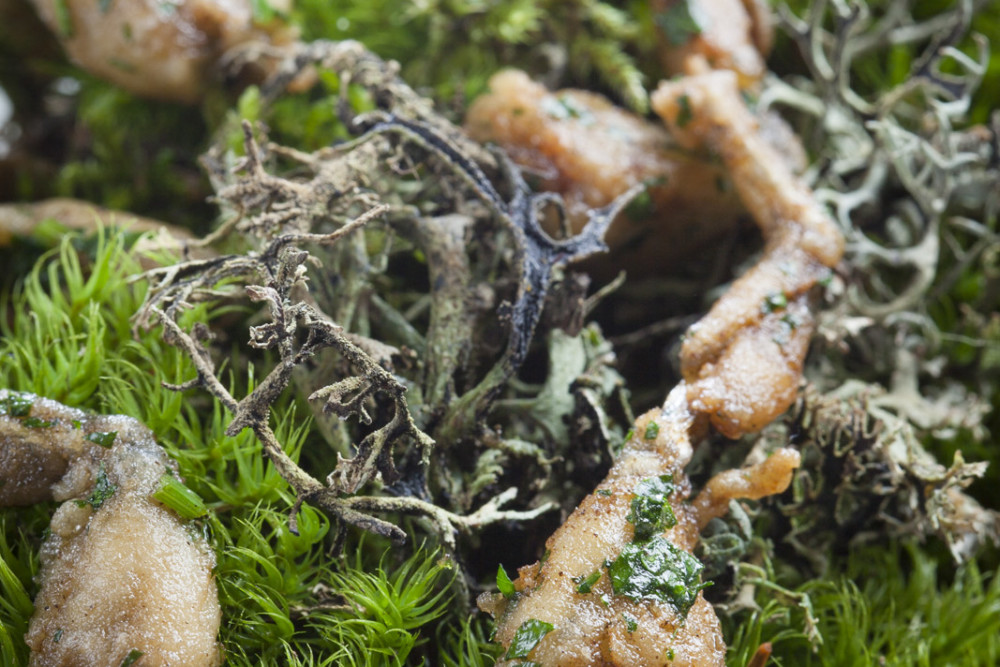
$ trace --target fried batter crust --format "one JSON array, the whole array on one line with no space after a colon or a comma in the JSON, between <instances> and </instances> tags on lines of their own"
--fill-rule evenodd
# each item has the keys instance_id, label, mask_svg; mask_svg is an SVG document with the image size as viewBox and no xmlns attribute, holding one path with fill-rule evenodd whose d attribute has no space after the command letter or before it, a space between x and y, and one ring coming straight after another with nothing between
<instances>
[{"instance_id":1,"label":"fried batter crust","mask_svg":"<svg viewBox=\"0 0 1000 667\"><path fill-rule=\"evenodd\" d=\"M568 519L546 542L546 556L542 562L521 568L514 584L518 594L509 601L498 595L485 594L479 598L480 607L498 617L496 640L508 648L518 628L530 618L548 622L555 626L530 653L529 659L547 667L644 667L653 666L690 667L722 667L726 649L715 612L700 592L685 618L668 602L637 602L614 594L604 563L617 557L634 538L634 527L627 519L637 483L654 476L672 474L676 489L670 500L678 524L662 534L679 548L691 553L698 540L700 526L724 512L731 498L757 497L785 490L798 463L798 453L782 449L754 469L727 472L713 478L694 504L685 502L692 489L683 469L693 455L688 433L691 422L683 384L672 392L663 408L640 417L617 462L595 492L585 498ZM596 571L603 574L588 594L577 592L578 580ZM516 660L500 661L497 665L514 665ZM628 617L635 620L635 629L630 631Z\"/></svg>"},{"instance_id":2,"label":"fried batter crust","mask_svg":"<svg viewBox=\"0 0 1000 667\"><path fill-rule=\"evenodd\" d=\"M681 350L681 371L690 388L689 398L695 409L706 414L720 431L731 438L760 429L786 409L794 398L813 326L807 303L808 292L841 258L844 247L843 236L806 185L793 175L776 151L760 136L756 120L741 98L735 73L715 71L661 84L652 97L653 107L666 122L676 140L688 148L707 147L720 155L744 204L753 215L766 241L765 252L757 264L734 282L705 317L689 329Z\"/></svg>"},{"instance_id":3,"label":"fried batter crust","mask_svg":"<svg viewBox=\"0 0 1000 667\"><path fill-rule=\"evenodd\" d=\"M661 270L663 263L704 245L732 230L744 209L733 189L728 187L725 171L706 157L678 149L663 127L619 108L599 94L573 89L552 92L519 70L503 70L489 80L490 91L473 101L466 118L466 130L475 140L496 142L520 165L540 175L539 188L563 195L572 233L580 232L590 208L605 206L636 184L648 184L648 199L641 205L634 205L614 221L605 238L611 250L609 262L628 266L630 273L647 264Z\"/></svg>"},{"instance_id":4,"label":"fried batter crust","mask_svg":"<svg viewBox=\"0 0 1000 667\"><path fill-rule=\"evenodd\" d=\"M660 55L666 71L677 73L692 73L692 60L704 59L712 69L730 70L738 74L741 87L748 87L760 80L766 72L765 59L773 42L773 29L769 10L761 0L654 0L651 5L654 16L660 17L661 29ZM662 21L676 20L677 12L686 13L697 28L691 29L686 39L671 42L670 33L662 28Z\"/></svg>"},{"instance_id":5,"label":"fried batter crust","mask_svg":"<svg viewBox=\"0 0 1000 667\"><path fill-rule=\"evenodd\" d=\"M143 653L141 665L157 666L214 667L222 662L216 638L221 616L212 570L215 559L204 541L192 534L174 513L151 498L165 472L176 474L176 466L155 442L152 433L136 420L121 416L94 416L30 394L16 395L31 402L30 418L0 414L0 505L25 504L47 499L66 500L54 513L50 534L41 551L40 589L26 639L31 648L31 667L65 667L91 665L120 665L133 649ZM92 492L101 479L116 487L103 504L93 502ZM86 439L86 435L116 433L110 449ZM0 389L0 401L6 401L13 393Z\"/></svg>"},{"instance_id":6,"label":"fried batter crust","mask_svg":"<svg viewBox=\"0 0 1000 667\"><path fill-rule=\"evenodd\" d=\"M103 3L87 0L32 0L41 18L60 39L69 56L81 67L136 94L157 99L190 103L198 102L215 71L216 60L232 46L254 39L273 44L287 43L294 35L275 29L270 33L254 24L251 3L246 0L184 0L166 3L155 0L132 0Z\"/></svg>"}]
</instances>

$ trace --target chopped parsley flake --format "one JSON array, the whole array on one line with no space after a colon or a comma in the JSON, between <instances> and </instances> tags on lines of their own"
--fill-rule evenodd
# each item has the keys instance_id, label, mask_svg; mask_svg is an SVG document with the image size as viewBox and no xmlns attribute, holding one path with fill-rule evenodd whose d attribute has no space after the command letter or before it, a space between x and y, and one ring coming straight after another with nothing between
<instances>
[{"instance_id":1,"label":"chopped parsley flake","mask_svg":"<svg viewBox=\"0 0 1000 667\"><path fill-rule=\"evenodd\" d=\"M89 441L109 449L112 445L117 435L117 431L112 431L110 432L92 432L85 435L84 438Z\"/></svg>"},{"instance_id":2,"label":"chopped parsley flake","mask_svg":"<svg viewBox=\"0 0 1000 667\"><path fill-rule=\"evenodd\" d=\"M516 591L512 581L502 564L499 564L496 579L497 588L505 598L510 598L515 595Z\"/></svg>"},{"instance_id":3,"label":"chopped parsley flake","mask_svg":"<svg viewBox=\"0 0 1000 667\"><path fill-rule=\"evenodd\" d=\"M654 421L650 421L647 425L644 434L644 439L649 440L655 439L659 433L659 425Z\"/></svg>"},{"instance_id":4,"label":"chopped parsley flake","mask_svg":"<svg viewBox=\"0 0 1000 667\"><path fill-rule=\"evenodd\" d=\"M646 542L634 542L626 546L618 557L608 565L608 572L615 594L624 596L634 601L648 600L671 603L681 615L686 615L696 598L698 591L711 584L700 582L700 576L704 566L694 556L678 548L663 536L656 536Z\"/></svg>"},{"instance_id":5,"label":"chopped parsley flake","mask_svg":"<svg viewBox=\"0 0 1000 667\"><path fill-rule=\"evenodd\" d=\"M627 631L631 633L635 631L638 625L638 620L632 615L626 612L623 615L623 619L625 622Z\"/></svg>"},{"instance_id":6,"label":"chopped parsley flake","mask_svg":"<svg viewBox=\"0 0 1000 667\"><path fill-rule=\"evenodd\" d=\"M601 572L597 570L586 576L582 575L573 578L574 583L578 584L577 587L577 592L583 594L587 594L591 592L593 586L601 577Z\"/></svg>"},{"instance_id":7,"label":"chopped parsley flake","mask_svg":"<svg viewBox=\"0 0 1000 667\"><path fill-rule=\"evenodd\" d=\"M787 296L782 292L778 292L769 295L766 297L762 306L762 312L769 313L786 308L788 304Z\"/></svg>"},{"instance_id":8,"label":"chopped parsley flake","mask_svg":"<svg viewBox=\"0 0 1000 667\"><path fill-rule=\"evenodd\" d=\"M78 506L82 507L89 504L95 511L101 507L109 498L113 496L118 487L111 483L108 477L103 462L98 472L94 489L89 497L85 500L76 501Z\"/></svg>"},{"instance_id":9,"label":"chopped parsley flake","mask_svg":"<svg viewBox=\"0 0 1000 667\"><path fill-rule=\"evenodd\" d=\"M120 667L129 667L138 661L145 653L136 649L132 649L125 658L121 661Z\"/></svg>"},{"instance_id":10,"label":"chopped parsley flake","mask_svg":"<svg viewBox=\"0 0 1000 667\"><path fill-rule=\"evenodd\" d=\"M29 428L50 428L56 424L56 420L46 420L35 417L29 417L23 420L23 425Z\"/></svg>"},{"instance_id":11,"label":"chopped parsley flake","mask_svg":"<svg viewBox=\"0 0 1000 667\"><path fill-rule=\"evenodd\" d=\"M693 113L690 104L690 98L685 94L679 97L678 100L679 109L676 120L676 123L679 128L683 128L689 124L693 118Z\"/></svg>"},{"instance_id":12,"label":"chopped parsley flake","mask_svg":"<svg viewBox=\"0 0 1000 667\"><path fill-rule=\"evenodd\" d=\"M664 475L657 477L649 478L636 485L627 520L635 526L635 540L645 540L663 531L676 525L677 521L669 501L669 497L675 490L671 475Z\"/></svg>"},{"instance_id":13,"label":"chopped parsley flake","mask_svg":"<svg viewBox=\"0 0 1000 667\"><path fill-rule=\"evenodd\" d=\"M547 634L553 630L554 626L550 623L535 619L527 619L517 630L506 655L506 659L527 658L529 654Z\"/></svg>"},{"instance_id":14,"label":"chopped parsley flake","mask_svg":"<svg viewBox=\"0 0 1000 667\"><path fill-rule=\"evenodd\" d=\"M27 417L30 413L34 401L26 395L11 393L0 403L0 414L6 414L12 417Z\"/></svg>"}]
</instances>

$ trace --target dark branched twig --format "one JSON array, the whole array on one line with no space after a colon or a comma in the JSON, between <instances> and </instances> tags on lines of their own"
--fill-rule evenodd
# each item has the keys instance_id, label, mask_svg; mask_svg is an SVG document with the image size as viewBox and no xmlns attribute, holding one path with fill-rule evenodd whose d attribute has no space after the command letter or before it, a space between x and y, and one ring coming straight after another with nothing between
<instances>
[{"instance_id":1,"label":"dark branched twig","mask_svg":"<svg viewBox=\"0 0 1000 667\"><path fill-rule=\"evenodd\" d=\"M232 203L242 219L234 225L268 241L260 251L186 263L154 270L146 275L154 282L142 311L137 315L136 326L164 325L164 340L183 349L194 361L197 378L174 388L206 387L234 416L226 432L232 436L247 427L254 432L282 477L296 490L296 507L305 501L315 504L343 522L399 541L406 538L398 526L372 515L387 512L418 515L431 521L453 549L455 528L466 530L497 520L530 519L551 508L548 504L527 512L501 511L500 506L514 497L514 488L500 494L472 514L461 517L417 497L349 496L376 479L391 485L399 477L393 458L394 445L405 439L415 443L427 463L434 441L415 425L405 399L405 386L380 359L374 359L348 334L311 302L306 285L306 265L311 256L303 245L332 245L390 209L383 203L328 233L310 232L322 222L337 224L330 211L342 191L332 186L327 162L313 162L315 177L303 183L268 174L249 124L244 123L246 157L237 167L245 176L219 190L219 198ZM376 423L370 407L387 403L379 415L381 422L358 442L355 457L339 460L324 485L296 464L284 451L269 425L271 407L291 381L294 370L325 349L335 349L353 373L314 391L308 399L323 402L323 410L342 419L356 417L366 427ZM204 342L210 337L206 326L197 324L188 333L177 321L186 305L219 297L219 284L242 283L251 300L266 305L271 321L251 328L249 345L277 353L277 364L250 393L238 401L220 381ZM492 188L479 171L478 182ZM367 201L363 195L353 201Z\"/></svg>"},{"instance_id":2,"label":"dark branched twig","mask_svg":"<svg viewBox=\"0 0 1000 667\"><path fill-rule=\"evenodd\" d=\"M444 433L450 437L465 430L472 421L481 421L501 388L520 367L526 356L556 268L607 249L603 239L609 225L616 216L641 190L641 186L630 189L606 207L590 211L588 221L580 233L567 239L555 240L541 227L540 214L545 205L563 206L561 200L549 193L533 193L524 180L518 167L499 151L495 155L510 196L505 200L479 166L442 133L430 124L376 112L366 116L359 125L368 129L358 141L385 134L396 134L437 156L463 181L503 224L514 240L515 252L514 262L519 267L518 284L514 302L504 307L502 315L509 320L509 339L504 355L476 388L468 392L452 406L446 419Z\"/></svg>"}]
</instances>

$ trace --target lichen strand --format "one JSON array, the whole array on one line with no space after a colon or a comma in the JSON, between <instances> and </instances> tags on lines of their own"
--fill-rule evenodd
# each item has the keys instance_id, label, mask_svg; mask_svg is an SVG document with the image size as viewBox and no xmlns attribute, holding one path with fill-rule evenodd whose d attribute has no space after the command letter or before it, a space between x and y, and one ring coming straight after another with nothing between
<instances>
[{"instance_id":1,"label":"lichen strand","mask_svg":"<svg viewBox=\"0 0 1000 667\"><path fill-rule=\"evenodd\" d=\"M183 664L195 667L216 667L223 658L216 641L221 615L212 569L215 563L211 549L184 526L178 516L152 499L164 472L176 473L176 466L155 442L150 431L133 419L120 416L94 416L39 397L0 390L0 404L15 397L31 399L30 415L0 414L0 460L14 468L4 467L5 478L24 480L19 493L2 500L21 504L44 497L63 501L53 516L50 534L43 546L35 610L25 639L31 648L31 666L42 667L71 664L120 665L132 651L141 651L144 664L160 666ZM32 419L46 420L44 427L26 425ZM58 465L36 465L37 461L56 461Z\"/></svg>"}]
</instances>

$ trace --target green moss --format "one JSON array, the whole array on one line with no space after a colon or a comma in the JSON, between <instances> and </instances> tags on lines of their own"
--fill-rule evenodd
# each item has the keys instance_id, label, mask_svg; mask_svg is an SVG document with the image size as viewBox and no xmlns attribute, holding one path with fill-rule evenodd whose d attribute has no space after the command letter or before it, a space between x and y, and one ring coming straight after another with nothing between
<instances>
[{"instance_id":1,"label":"green moss","mask_svg":"<svg viewBox=\"0 0 1000 667\"><path fill-rule=\"evenodd\" d=\"M743 667L762 642L771 641L775 664L840 667L866 667L874 664L913 667L944 665L985 667L997 664L1000 659L1000 577L982 573L974 561L954 571L939 564L937 555L913 544L897 548L868 548L852 554L843 565L822 580L805 582L793 590L807 595L822 644L815 647L805 636L807 608L771 588L758 587L757 600L762 609L723 620L733 638L726 663L732 667Z\"/></svg>"},{"instance_id":2,"label":"green moss","mask_svg":"<svg viewBox=\"0 0 1000 667\"><path fill-rule=\"evenodd\" d=\"M4 324L0 353L0 375L8 388L55 398L71 406L134 416L152 428L161 444L177 461L186 484L206 502L210 515L190 525L210 538L217 555L216 573L224 619L220 636L230 665L349 664L385 665L405 663L414 650L425 650L436 619L451 613L451 624L460 625L462 616L449 603L450 565L428 550L383 557L386 545L348 546L354 560L344 565L328 557L332 537L327 517L305 504L297 512L297 536L288 527L288 510L295 504L286 484L260 454L259 446L248 431L233 438L224 434L229 416L204 397L166 390L160 381L181 382L195 373L189 360L161 342L156 331L132 337L129 319L141 301L146 285L128 281L136 267L123 234L101 231L90 255L76 251L73 238L64 238L58 249L43 258L11 298L12 321ZM26 664L27 648L22 639L31 614L41 537L52 507L0 510L0 663ZM310 420L292 403L277 407L274 429L295 460L310 434ZM345 602L343 608L309 610L323 600L320 589ZM227 312L204 306L190 316L207 321ZM456 651L470 645L455 638Z\"/></svg>"}]
</instances>

